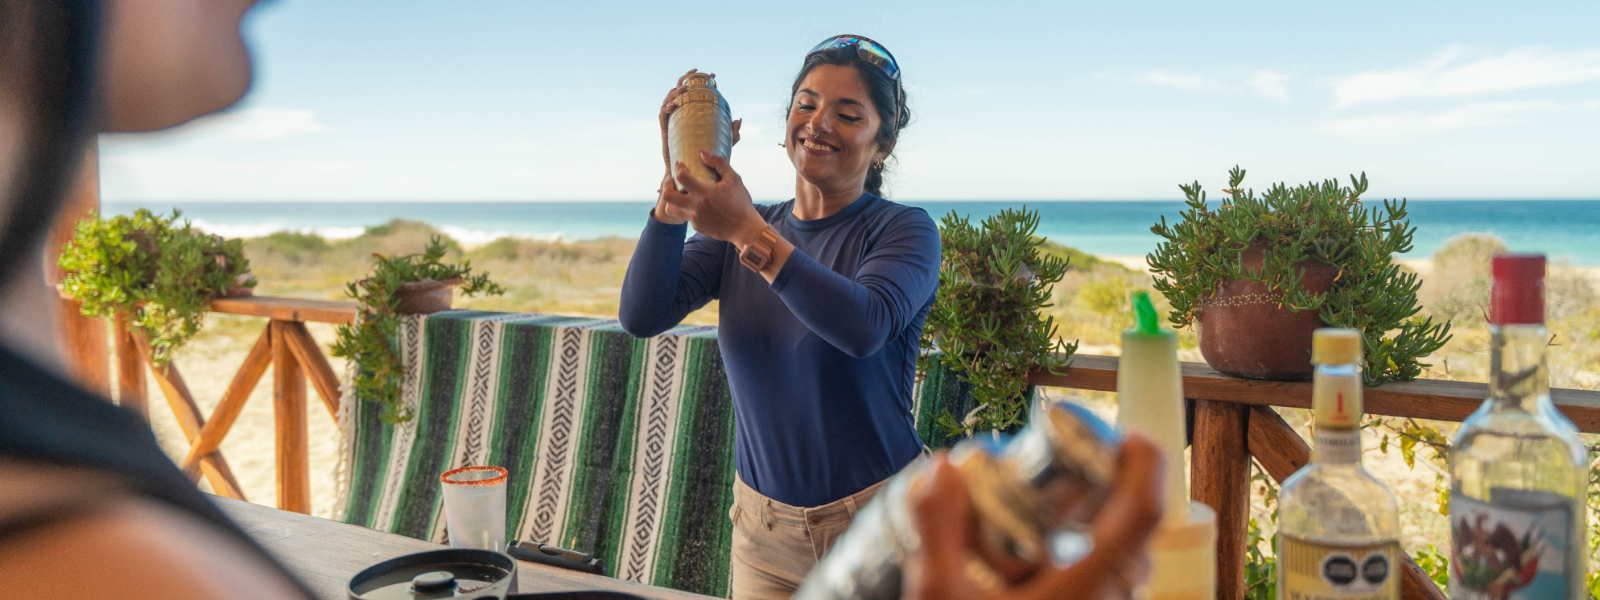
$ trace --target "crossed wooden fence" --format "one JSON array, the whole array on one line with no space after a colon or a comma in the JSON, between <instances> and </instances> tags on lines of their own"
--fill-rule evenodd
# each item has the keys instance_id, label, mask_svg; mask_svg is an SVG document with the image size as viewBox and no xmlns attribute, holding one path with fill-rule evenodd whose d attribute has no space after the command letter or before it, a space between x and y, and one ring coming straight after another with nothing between
<instances>
[{"instance_id":1,"label":"crossed wooden fence","mask_svg":"<svg viewBox=\"0 0 1600 600\"><path fill-rule=\"evenodd\" d=\"M218 448L269 364L274 368L278 502L280 509L309 513L310 503L305 411L307 376L331 413L337 413L340 382L303 323L349 323L358 310L353 303L258 297L216 301L212 312L262 317L270 320L209 419L203 416L174 364L151 369L192 446L181 466L195 478L203 474L218 494L244 500L244 496ZM1191 497L1215 508L1218 516L1218 600L1240 600L1245 594L1244 571L1250 488L1250 461L1254 458L1272 478L1280 483L1310 460L1309 446L1271 407L1311 408L1310 383L1245 380L1220 374L1201 363L1183 363L1184 393L1190 405ZM1421 380L1366 389L1365 410L1371 414L1459 422L1477 409L1488 393L1486 384L1435 380ZM122 404L141 412L147 411L141 364L149 365L148 343L119 320L114 330ZM1078 356L1063 376L1037 372L1030 379L1035 385L1115 392L1117 357ZM1600 391L1551 389L1557 407L1584 432L1600 433ZM1445 594L1407 557L1401 567L1402 595L1409 600L1445 600Z\"/></svg>"},{"instance_id":2,"label":"crossed wooden fence","mask_svg":"<svg viewBox=\"0 0 1600 600\"><path fill-rule=\"evenodd\" d=\"M142 333L129 328L126 320L118 317L112 325L120 403L148 418L144 367L148 367L172 409L178 423L191 447L179 466L194 480L203 475L218 495L246 501L244 493L219 449L269 365L273 368L277 494L277 505L280 509L309 514L311 506L306 410L306 381L308 377L331 415L337 415L341 383L304 323L308 322L347 323L353 320L357 309L353 303L265 297L249 297L213 301L211 312L262 317L269 320L209 418L204 416L174 362L159 367L150 361L150 345Z\"/></svg>"}]
</instances>

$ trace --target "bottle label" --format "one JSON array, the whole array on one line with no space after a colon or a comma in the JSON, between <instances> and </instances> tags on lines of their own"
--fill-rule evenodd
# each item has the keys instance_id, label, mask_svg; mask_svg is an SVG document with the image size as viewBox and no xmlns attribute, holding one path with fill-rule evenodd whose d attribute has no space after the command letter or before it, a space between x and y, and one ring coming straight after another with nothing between
<instances>
[{"instance_id":1,"label":"bottle label","mask_svg":"<svg viewBox=\"0 0 1600 600\"><path fill-rule=\"evenodd\" d=\"M1573 566L1573 498L1550 492L1501 488L1493 488L1488 504L1458 492L1451 492L1450 515L1452 535L1449 596L1455 600L1567 600Z\"/></svg>"},{"instance_id":2,"label":"bottle label","mask_svg":"<svg viewBox=\"0 0 1600 600\"><path fill-rule=\"evenodd\" d=\"M1281 573L1286 600L1394 600L1399 598L1396 569L1399 547L1397 542L1391 541L1359 546L1323 544L1286 536L1281 536Z\"/></svg>"},{"instance_id":3,"label":"bottle label","mask_svg":"<svg viewBox=\"0 0 1600 600\"><path fill-rule=\"evenodd\" d=\"M1313 433L1316 454L1314 460L1319 462L1345 464L1359 462L1362 450L1360 433L1360 429L1343 429L1318 426Z\"/></svg>"}]
</instances>

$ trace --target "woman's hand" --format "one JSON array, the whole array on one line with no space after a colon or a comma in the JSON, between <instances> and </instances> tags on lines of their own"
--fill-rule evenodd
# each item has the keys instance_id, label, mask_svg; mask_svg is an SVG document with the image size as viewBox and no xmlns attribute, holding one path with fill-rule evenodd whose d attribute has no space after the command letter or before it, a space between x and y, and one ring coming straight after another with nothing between
<instances>
[{"instance_id":1,"label":"woman's hand","mask_svg":"<svg viewBox=\"0 0 1600 600\"><path fill-rule=\"evenodd\" d=\"M689 221L687 216L664 201L664 195L670 191L675 191L668 138L670 116L677 108L677 98L687 90L683 83L686 78L698 72L698 69L691 69L678 79L677 86L669 90L659 111L663 157L666 172L662 184L658 190L658 199L654 215L657 221L675 225ZM732 145L736 145L740 139L741 120L732 121ZM711 77L715 77L714 72Z\"/></svg>"},{"instance_id":2,"label":"woman's hand","mask_svg":"<svg viewBox=\"0 0 1600 600\"><path fill-rule=\"evenodd\" d=\"M677 214L683 215L698 232L715 239L732 243L741 248L760 236L767 224L754 207L751 197L740 176L732 170L726 158L713 155L701 150L699 156L702 161L718 174L720 181L713 183L704 182L694 177L681 160L674 165L676 178L684 188L683 192L663 186L662 200Z\"/></svg>"},{"instance_id":3,"label":"woman's hand","mask_svg":"<svg viewBox=\"0 0 1600 600\"><path fill-rule=\"evenodd\" d=\"M1148 568L1145 546L1161 519L1163 457L1158 447L1142 435L1130 432L1121 447L1112 493L1090 528L1095 548L1082 560L1066 569L1047 565L1025 580L986 588L969 576L968 561L977 554L977 526L966 484L960 472L943 456L936 457L930 478L920 485L922 493L914 495L913 520L923 543L907 564L905 600L948 600L980 598L986 600L1029 600L1129 598L1133 586L1143 580Z\"/></svg>"}]
</instances>

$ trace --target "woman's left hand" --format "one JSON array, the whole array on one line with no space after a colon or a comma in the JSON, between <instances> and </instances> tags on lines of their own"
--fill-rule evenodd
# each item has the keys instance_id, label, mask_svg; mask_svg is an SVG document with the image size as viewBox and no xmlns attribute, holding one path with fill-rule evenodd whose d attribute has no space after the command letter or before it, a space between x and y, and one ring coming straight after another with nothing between
<instances>
[{"instance_id":1,"label":"woman's left hand","mask_svg":"<svg viewBox=\"0 0 1600 600\"><path fill-rule=\"evenodd\" d=\"M675 178L686 191L682 192L665 188L662 199L677 209L675 213L686 216L696 231L717 240L729 242L741 247L760 236L767 224L754 207L751 197L741 178L730 166L727 159L701 151L700 159L719 175L720 182L706 183L695 178L681 160L674 165Z\"/></svg>"}]
</instances>

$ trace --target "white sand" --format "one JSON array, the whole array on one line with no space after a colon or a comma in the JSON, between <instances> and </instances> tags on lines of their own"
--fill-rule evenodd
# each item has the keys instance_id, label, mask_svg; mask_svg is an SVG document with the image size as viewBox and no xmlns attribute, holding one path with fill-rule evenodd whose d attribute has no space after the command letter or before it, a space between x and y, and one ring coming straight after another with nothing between
<instances>
[{"instance_id":1,"label":"white sand","mask_svg":"<svg viewBox=\"0 0 1600 600\"><path fill-rule=\"evenodd\" d=\"M220 448L249 501L276 508L276 488L275 423L272 388L273 372L268 369ZM251 346L224 340L202 340L185 349L175 362L204 414L209 417ZM313 514L330 518L335 505L333 473L338 459L339 436L335 422L313 387L307 383L307 414ZM152 425L161 444L175 460L181 460L187 453L189 445L165 397L147 372L147 395ZM324 346L334 338L333 325L307 324L313 335ZM343 360L329 356L336 372L343 373ZM201 488L211 492L210 485L202 479ZM260 325L264 327L268 321L259 318Z\"/></svg>"}]
</instances>

